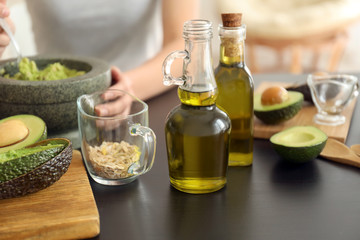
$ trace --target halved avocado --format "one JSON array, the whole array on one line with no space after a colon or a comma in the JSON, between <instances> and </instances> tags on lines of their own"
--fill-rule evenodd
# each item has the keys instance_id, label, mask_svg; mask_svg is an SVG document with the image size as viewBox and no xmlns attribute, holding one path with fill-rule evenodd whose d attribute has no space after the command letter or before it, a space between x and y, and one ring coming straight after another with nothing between
<instances>
[{"instance_id":1,"label":"halved avocado","mask_svg":"<svg viewBox=\"0 0 360 240\"><path fill-rule=\"evenodd\" d=\"M6 118L0 120L0 125L7 124L13 126L16 121L17 127L7 127L9 126L4 127L5 130L1 132L0 141L0 153L6 152L10 150L14 150L18 149L23 148L29 145L45 139L46 139L47 135L47 130L45 122L40 118L36 116L32 115L22 114L24 115L17 115ZM18 139L14 138L13 140L8 141L7 137L14 136L15 134L19 136ZM16 134L20 131L24 131L24 128L28 130L27 134ZM23 127L20 127L19 122L23 123Z\"/></svg>"},{"instance_id":2,"label":"halved avocado","mask_svg":"<svg viewBox=\"0 0 360 240\"><path fill-rule=\"evenodd\" d=\"M63 144L54 144L50 142L50 143L44 146L37 146L7 151L9 152L0 153L0 183L10 180L32 170L43 163L54 157L58 154L64 149L65 145Z\"/></svg>"},{"instance_id":3,"label":"halved avocado","mask_svg":"<svg viewBox=\"0 0 360 240\"><path fill-rule=\"evenodd\" d=\"M302 163L310 161L316 158L321 152L325 146L328 137L323 131L313 126L294 126L286 129L273 135L270 139L272 146L277 153L285 160L296 163Z\"/></svg>"},{"instance_id":4,"label":"halved avocado","mask_svg":"<svg viewBox=\"0 0 360 240\"><path fill-rule=\"evenodd\" d=\"M267 124L276 124L288 120L292 118L301 110L304 98L302 93L293 91L288 91L288 99L281 103L270 105L262 105L261 100L261 94L255 94L254 99L254 115L258 118L263 122Z\"/></svg>"},{"instance_id":5,"label":"halved avocado","mask_svg":"<svg viewBox=\"0 0 360 240\"><path fill-rule=\"evenodd\" d=\"M4 199L9 198L18 197L22 196L39 191L48 187L60 179L61 176L67 171L72 159L72 145L70 140L63 138L55 138L41 141L29 146L30 147L41 146L45 146L49 144L63 144L65 147L61 152L54 157L49 157L47 161L34 169L18 177L12 179L6 182L0 183L0 199Z\"/></svg>"}]
</instances>

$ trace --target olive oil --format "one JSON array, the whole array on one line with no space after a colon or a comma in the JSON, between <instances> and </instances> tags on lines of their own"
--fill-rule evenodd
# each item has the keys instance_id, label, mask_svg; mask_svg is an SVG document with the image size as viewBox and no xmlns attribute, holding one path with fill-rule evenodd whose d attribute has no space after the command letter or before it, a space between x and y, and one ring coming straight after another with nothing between
<instances>
[{"instance_id":1,"label":"olive oil","mask_svg":"<svg viewBox=\"0 0 360 240\"><path fill-rule=\"evenodd\" d=\"M173 186L179 190L191 193L205 193L215 191L223 187L226 182L226 174L228 162L228 147L230 124L229 120L225 113L217 108L215 105L205 106L194 106L182 104L171 111L167 117L165 129L170 181Z\"/></svg>"},{"instance_id":2,"label":"olive oil","mask_svg":"<svg viewBox=\"0 0 360 240\"><path fill-rule=\"evenodd\" d=\"M244 41L245 37L245 25L227 27L225 26L220 26L219 30L221 42L220 51L220 61L218 66L215 70L215 76L219 94L216 102L219 108L225 111L231 119L232 127L230 137L229 160L229 166L247 166L252 164L253 158L253 91L254 93L253 80L251 74L245 63L244 51L245 51Z\"/></svg>"},{"instance_id":3,"label":"olive oil","mask_svg":"<svg viewBox=\"0 0 360 240\"><path fill-rule=\"evenodd\" d=\"M178 88L178 95L181 102L188 105L197 106L208 106L214 104L215 104L217 95L218 95L217 89L213 89L209 91L203 92L195 92L187 90L181 89L183 88ZM196 87L197 86L193 87L196 88Z\"/></svg>"},{"instance_id":4,"label":"olive oil","mask_svg":"<svg viewBox=\"0 0 360 240\"><path fill-rule=\"evenodd\" d=\"M211 46L210 41L212 34L211 22L204 20L192 20L184 24L185 51L178 51L171 54L165 59L163 67L164 75L164 84L168 85L173 84L179 85L178 94L181 104L175 107L167 116L165 127L166 145L168 158L169 176L171 185L177 189L184 192L197 194L213 192L223 188L226 183L226 179L229 151L229 143L231 126L231 122L227 114L216 106L216 101L218 92L211 62ZM183 77L176 79L172 78L170 71L170 67L173 60L178 57L184 58L183 73Z\"/></svg>"},{"instance_id":5,"label":"olive oil","mask_svg":"<svg viewBox=\"0 0 360 240\"><path fill-rule=\"evenodd\" d=\"M246 166L252 164L253 156L253 85L245 68L234 66L220 65L215 71L215 77L217 82L219 93L217 100L217 105L227 113L231 120L232 126L230 135L229 162L229 166Z\"/></svg>"}]
</instances>

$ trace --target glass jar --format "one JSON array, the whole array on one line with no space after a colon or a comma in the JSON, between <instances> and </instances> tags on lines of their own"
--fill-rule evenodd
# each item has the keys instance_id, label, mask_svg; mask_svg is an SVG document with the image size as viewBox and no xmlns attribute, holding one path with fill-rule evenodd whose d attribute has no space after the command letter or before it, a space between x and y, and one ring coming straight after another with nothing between
<instances>
[{"instance_id":1,"label":"glass jar","mask_svg":"<svg viewBox=\"0 0 360 240\"><path fill-rule=\"evenodd\" d=\"M204 20L192 20L184 23L183 36L185 40L185 50L172 52L165 60L163 65L164 81L165 86L173 84L178 85L178 94L181 104L175 107L167 116L165 128L169 173L171 185L181 191L189 193L205 193L217 191L226 185L226 176L227 172L229 139L231 124L230 120L226 113L219 109L216 105L216 100L218 92L212 66L211 49L212 27L211 22ZM183 58L183 75L178 78L174 78L171 74L170 70L172 62L177 58Z\"/></svg>"}]
</instances>

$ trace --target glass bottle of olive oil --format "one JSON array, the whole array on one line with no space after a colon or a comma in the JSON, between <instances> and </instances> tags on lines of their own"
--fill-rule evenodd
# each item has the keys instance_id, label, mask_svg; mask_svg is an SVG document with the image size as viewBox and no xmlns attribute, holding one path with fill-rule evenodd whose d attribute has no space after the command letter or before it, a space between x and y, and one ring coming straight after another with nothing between
<instances>
[{"instance_id":1,"label":"glass bottle of olive oil","mask_svg":"<svg viewBox=\"0 0 360 240\"><path fill-rule=\"evenodd\" d=\"M222 14L223 24L219 26L219 34L221 42L220 47L220 59L219 64L215 70L215 76L219 93L217 100L218 107L225 111L231 119L232 124L232 128L230 136L229 166L247 166L252 164L253 158L253 97L254 91L253 80L250 72L245 63L245 49L246 27L241 22L242 13L238 14Z\"/></svg>"},{"instance_id":2,"label":"glass bottle of olive oil","mask_svg":"<svg viewBox=\"0 0 360 240\"><path fill-rule=\"evenodd\" d=\"M222 188L226 183L226 178L228 162L228 151L231 122L226 113L216 107L216 100L218 92L212 66L211 53L211 49L212 27L211 22L204 20L192 20L184 23L183 36L185 40L185 50L172 52L165 60L163 66L164 80L164 84L169 85L174 84L179 85L178 90L178 94L181 104L175 107L168 115L166 121L165 130L169 172L171 185L177 189L184 192L197 194L213 192ZM171 65L175 58L183 58L183 75L178 78L174 78L170 73Z\"/></svg>"}]
</instances>

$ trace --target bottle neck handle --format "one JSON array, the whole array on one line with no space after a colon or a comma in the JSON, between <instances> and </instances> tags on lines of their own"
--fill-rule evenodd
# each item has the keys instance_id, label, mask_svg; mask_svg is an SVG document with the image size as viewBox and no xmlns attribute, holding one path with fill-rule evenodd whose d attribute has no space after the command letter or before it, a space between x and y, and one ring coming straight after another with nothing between
<instances>
[{"instance_id":1,"label":"bottle neck handle","mask_svg":"<svg viewBox=\"0 0 360 240\"><path fill-rule=\"evenodd\" d=\"M164 76L163 81L164 85L179 85L183 89L190 91L197 91L195 92L204 91L210 91L216 88L216 83L213 71L212 65L211 48L211 44L210 39L202 40L186 39L185 44L185 51L175 51L169 54L164 61L162 70ZM181 77L177 78L173 77L171 73L171 66L175 59L179 58L183 60L183 73ZM194 88L196 85L196 90Z\"/></svg>"},{"instance_id":2,"label":"bottle neck handle","mask_svg":"<svg viewBox=\"0 0 360 240\"><path fill-rule=\"evenodd\" d=\"M186 51L182 51L178 50L171 53L166 57L163 63L162 69L163 75L163 84L167 86L174 85L184 85L186 81L186 76L184 73L182 77L176 78L171 74L171 66L175 59L180 58L185 62L190 59L189 58L189 53Z\"/></svg>"}]
</instances>

